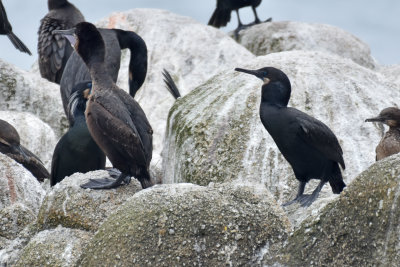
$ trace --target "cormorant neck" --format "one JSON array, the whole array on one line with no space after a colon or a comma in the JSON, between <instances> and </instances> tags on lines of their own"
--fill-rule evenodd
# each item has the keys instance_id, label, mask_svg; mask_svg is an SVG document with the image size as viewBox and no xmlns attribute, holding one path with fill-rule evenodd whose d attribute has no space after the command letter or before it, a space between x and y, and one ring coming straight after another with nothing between
<instances>
[{"instance_id":1,"label":"cormorant neck","mask_svg":"<svg viewBox=\"0 0 400 267\"><path fill-rule=\"evenodd\" d=\"M262 97L261 102L264 103L279 107L287 107L290 98L291 88L290 82L288 81L284 83L281 81L274 81L269 83L262 86Z\"/></svg>"},{"instance_id":2,"label":"cormorant neck","mask_svg":"<svg viewBox=\"0 0 400 267\"><path fill-rule=\"evenodd\" d=\"M67 4L71 4L66 0L48 0L48 10L52 10L60 8L69 5Z\"/></svg>"},{"instance_id":3,"label":"cormorant neck","mask_svg":"<svg viewBox=\"0 0 400 267\"><path fill-rule=\"evenodd\" d=\"M88 64L93 84L93 91L96 87L96 89L100 88L105 87L109 88L114 83L103 62L94 62L96 63ZM103 85L100 87L95 85L100 84Z\"/></svg>"}]
</instances>

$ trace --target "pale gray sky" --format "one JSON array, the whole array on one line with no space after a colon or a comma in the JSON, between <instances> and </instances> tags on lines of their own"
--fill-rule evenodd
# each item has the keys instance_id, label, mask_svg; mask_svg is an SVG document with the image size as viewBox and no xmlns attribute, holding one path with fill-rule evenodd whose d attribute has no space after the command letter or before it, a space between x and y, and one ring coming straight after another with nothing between
<instances>
[{"instance_id":1,"label":"pale gray sky","mask_svg":"<svg viewBox=\"0 0 400 267\"><path fill-rule=\"evenodd\" d=\"M371 46L373 56L382 64L400 64L399 44L400 40L400 1L395 0L284 0L264 0L258 8L259 18L264 19L271 17L276 21L288 20L331 24L342 28L352 33ZM16 50L6 36L0 36L0 57L4 60L14 64L23 69L29 69L37 57L36 47L37 43L37 32L40 20L47 12L47 0L2 0L15 34L26 44L34 56L29 56ZM201 0L197 1L181 0L69 0L79 8L88 21L95 22L101 18L108 16L111 12L128 10L134 8L153 8L166 9L178 14L191 17L200 22L206 24L216 5L216 0ZM241 18L245 24L253 21L253 15L250 8L241 9ZM227 28L222 28L223 32L234 29L237 25L236 15L232 13L232 19Z\"/></svg>"}]
</instances>

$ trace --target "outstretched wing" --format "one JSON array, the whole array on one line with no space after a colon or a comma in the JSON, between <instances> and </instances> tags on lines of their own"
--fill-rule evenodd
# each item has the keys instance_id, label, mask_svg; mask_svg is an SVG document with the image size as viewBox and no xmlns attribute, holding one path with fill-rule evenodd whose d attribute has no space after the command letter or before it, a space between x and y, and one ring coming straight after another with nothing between
<instances>
[{"instance_id":1,"label":"outstretched wing","mask_svg":"<svg viewBox=\"0 0 400 267\"><path fill-rule=\"evenodd\" d=\"M339 143L336 137L329 127L320 121L310 116L305 116L303 115L296 118L298 119L300 129L298 133L303 140L309 145L313 147L319 151L325 156L329 159L339 163L345 170L345 164L343 158L343 152Z\"/></svg>"},{"instance_id":2,"label":"outstretched wing","mask_svg":"<svg viewBox=\"0 0 400 267\"><path fill-rule=\"evenodd\" d=\"M44 17L41 21L41 23L38 34L39 34L38 48L39 60L39 66L42 77L47 79L50 81L58 83L60 81L63 69L63 63L64 57L72 52L72 48L69 45L64 37L59 34L53 34L53 30L61 30L65 29L65 25L61 21L47 17Z\"/></svg>"}]
</instances>

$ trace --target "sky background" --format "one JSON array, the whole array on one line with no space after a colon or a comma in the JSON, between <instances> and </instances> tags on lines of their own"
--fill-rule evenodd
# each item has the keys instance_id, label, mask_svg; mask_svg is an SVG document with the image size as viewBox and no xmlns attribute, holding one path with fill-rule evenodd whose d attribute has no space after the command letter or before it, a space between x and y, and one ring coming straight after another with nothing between
<instances>
[{"instance_id":1,"label":"sky background","mask_svg":"<svg viewBox=\"0 0 400 267\"><path fill-rule=\"evenodd\" d=\"M270 17L275 21L286 20L330 24L339 27L355 35L370 46L374 58L381 64L400 64L400 55L399 51L400 41L400 0L263 0L257 10L260 19L264 20ZM28 47L33 55L24 54L15 49L6 36L0 36L0 58L27 71L31 66L37 59L37 34L40 20L47 12L47 0L2 0L9 19L13 27L13 31ZM135 8L152 8L165 9L177 14L191 17L206 25L216 5L216 0L203 0L199 1L183 0L72 0L69 1L79 8L87 21L94 22L116 11L123 11ZM243 23L253 22L254 18L251 8L240 9L240 15ZM232 18L227 27L220 29L226 32L235 29L237 25L236 14L232 14Z\"/></svg>"}]
</instances>

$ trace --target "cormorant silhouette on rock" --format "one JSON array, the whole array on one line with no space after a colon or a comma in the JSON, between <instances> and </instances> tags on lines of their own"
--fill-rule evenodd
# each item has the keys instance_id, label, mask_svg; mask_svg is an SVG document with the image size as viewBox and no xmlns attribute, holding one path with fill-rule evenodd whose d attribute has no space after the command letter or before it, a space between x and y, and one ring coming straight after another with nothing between
<instances>
[{"instance_id":1,"label":"cormorant silhouette on rock","mask_svg":"<svg viewBox=\"0 0 400 267\"><path fill-rule=\"evenodd\" d=\"M65 133L56 145L53 155L51 168L50 185L53 186L62 181L65 177L77 172L85 173L91 171L105 169L106 156L93 139L87 127L85 116L86 102L92 88L92 84L90 80L76 85L73 89L70 98L68 106L69 113L69 120L71 123L69 130Z\"/></svg>"},{"instance_id":2,"label":"cormorant silhouette on rock","mask_svg":"<svg viewBox=\"0 0 400 267\"><path fill-rule=\"evenodd\" d=\"M344 170L345 168L342 149L334 133L322 122L294 108L287 107L290 98L291 90L291 85L289 79L283 71L272 67L266 67L256 70L249 70L237 68L234 70L257 76L264 82L262 86L260 110L260 116L262 123L273 139L282 154L291 166L294 172L296 179L300 182L297 195L295 199L284 204L284 206L289 205L297 201L303 206L309 206L318 197L319 193L327 181L331 186L333 193L338 194L342 191L345 186L339 166L339 163ZM305 184L311 179L321 179L320 183L311 195L304 195Z\"/></svg>"},{"instance_id":3,"label":"cormorant silhouette on rock","mask_svg":"<svg viewBox=\"0 0 400 267\"><path fill-rule=\"evenodd\" d=\"M394 107L390 107L382 110L378 116L373 118L366 119L365 122L379 122L385 124L389 126L389 130L385 133L379 144L377 145L376 150L376 161L380 160L391 155L396 154L400 152L400 110Z\"/></svg>"}]
</instances>

